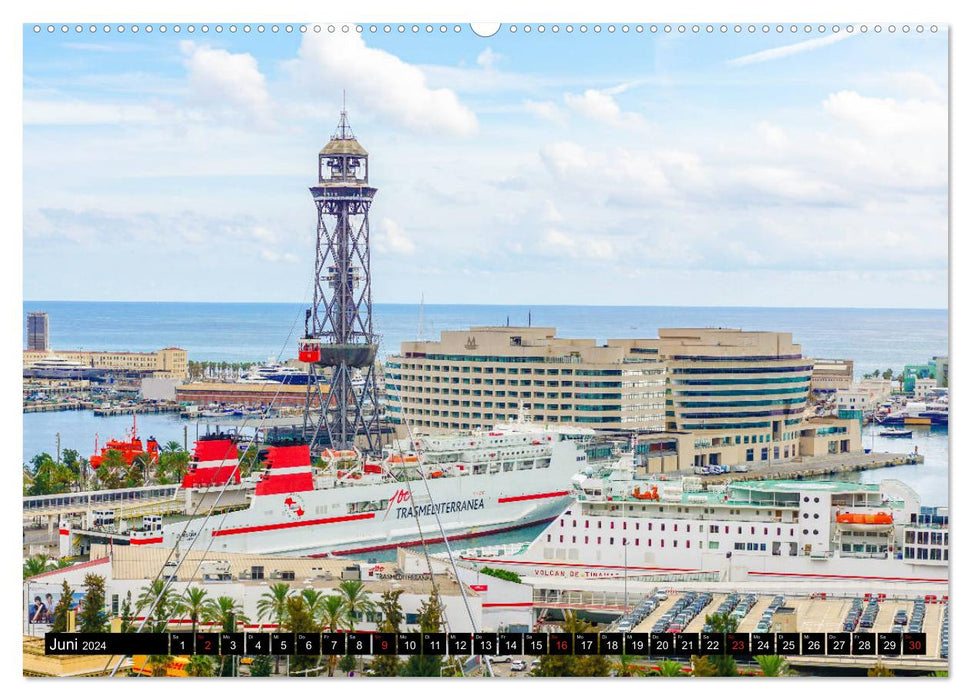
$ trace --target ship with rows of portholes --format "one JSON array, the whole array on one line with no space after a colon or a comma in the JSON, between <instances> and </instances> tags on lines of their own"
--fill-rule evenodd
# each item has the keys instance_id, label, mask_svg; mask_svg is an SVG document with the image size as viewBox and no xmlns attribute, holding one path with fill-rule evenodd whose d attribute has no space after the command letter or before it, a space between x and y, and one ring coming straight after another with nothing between
<instances>
[{"instance_id":1,"label":"ship with rows of portholes","mask_svg":"<svg viewBox=\"0 0 971 700\"><path fill-rule=\"evenodd\" d=\"M260 466L248 479L254 483L247 508L239 510L154 526L130 531L130 546L169 547L192 544L211 551L317 556L348 555L419 544L467 538L514 530L549 522L566 508L572 497L569 478L589 463L584 444L593 434L583 429L545 429L525 421L491 429L450 435L419 436L387 447L380 458L364 457L355 450L341 451L325 450L315 463L307 443L280 441L261 450ZM198 440L182 488L217 491L226 483L246 485L239 474L240 445L229 436L219 435ZM70 536L70 526L63 525L62 536Z\"/></svg>"}]
</instances>

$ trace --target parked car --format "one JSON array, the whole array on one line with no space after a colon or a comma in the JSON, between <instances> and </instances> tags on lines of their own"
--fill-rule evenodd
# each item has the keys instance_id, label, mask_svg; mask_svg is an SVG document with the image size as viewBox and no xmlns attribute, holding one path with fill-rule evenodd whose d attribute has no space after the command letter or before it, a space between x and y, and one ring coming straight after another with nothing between
<instances>
[{"instance_id":1,"label":"parked car","mask_svg":"<svg viewBox=\"0 0 971 700\"><path fill-rule=\"evenodd\" d=\"M513 661L510 667L510 671L515 672L521 671L525 671L527 668L526 661L519 659L514 661Z\"/></svg>"},{"instance_id":2,"label":"parked car","mask_svg":"<svg viewBox=\"0 0 971 700\"><path fill-rule=\"evenodd\" d=\"M736 465L733 467L733 471L737 473L747 473L749 470L748 466L744 465Z\"/></svg>"},{"instance_id":3,"label":"parked car","mask_svg":"<svg viewBox=\"0 0 971 700\"><path fill-rule=\"evenodd\" d=\"M498 655L496 656L492 656L490 660L493 663L512 663L512 657L508 655Z\"/></svg>"}]
</instances>

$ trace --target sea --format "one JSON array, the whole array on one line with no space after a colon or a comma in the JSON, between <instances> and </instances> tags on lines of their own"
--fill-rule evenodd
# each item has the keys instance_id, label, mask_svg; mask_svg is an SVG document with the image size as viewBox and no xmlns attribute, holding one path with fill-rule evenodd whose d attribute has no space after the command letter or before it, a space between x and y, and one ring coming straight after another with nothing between
<instances>
[{"instance_id":1,"label":"sea","mask_svg":"<svg viewBox=\"0 0 971 700\"><path fill-rule=\"evenodd\" d=\"M877 370L893 369L895 375L907 364L923 363L935 356L948 354L948 311L941 309L836 309L822 308L543 306L408 304L375 304L372 311L381 357L398 351L403 340L435 340L443 330L464 330L471 326L531 325L555 328L559 337L590 338L602 343L615 338L654 338L661 327L721 327L790 332L807 357L853 359L856 377ZM296 341L303 333L304 305L280 303L182 303L25 301L23 329L28 311L45 311L49 316L51 348L69 350L153 351L170 345L186 349L191 360L254 362L289 359L296 356ZM948 443L946 430L915 429L913 440L872 436L865 427L863 445L877 451L910 452L915 446L925 457L924 464L863 472L852 476L868 483L896 477L914 487L926 505L945 505L948 501ZM90 410L24 414L23 461L43 452L54 454L58 445L91 455L96 440L124 437L131 428L131 416L94 417ZM153 435L162 443L172 440L190 443L205 426L167 414L144 414L137 417L140 436ZM531 534L522 531L501 537L526 540ZM463 547L482 544L471 540Z\"/></svg>"}]
</instances>

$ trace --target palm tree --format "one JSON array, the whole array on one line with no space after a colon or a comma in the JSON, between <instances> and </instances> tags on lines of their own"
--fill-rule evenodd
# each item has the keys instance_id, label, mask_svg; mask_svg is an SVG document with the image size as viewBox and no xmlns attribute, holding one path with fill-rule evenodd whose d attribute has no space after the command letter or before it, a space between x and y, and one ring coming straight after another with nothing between
<instances>
[{"instance_id":1,"label":"palm tree","mask_svg":"<svg viewBox=\"0 0 971 700\"><path fill-rule=\"evenodd\" d=\"M236 600L229 596L220 596L214 600L210 598L207 606L204 612L204 616L208 619L218 621L223 632L235 632L239 624L247 624L249 621L243 612L243 608Z\"/></svg>"},{"instance_id":2,"label":"palm tree","mask_svg":"<svg viewBox=\"0 0 971 700\"><path fill-rule=\"evenodd\" d=\"M691 675L695 677L709 677L717 675L717 669L711 662L707 656L692 656L690 659L692 670Z\"/></svg>"},{"instance_id":3,"label":"palm tree","mask_svg":"<svg viewBox=\"0 0 971 700\"><path fill-rule=\"evenodd\" d=\"M343 600L344 606L351 633L355 629L354 625L356 617L358 619L365 614L374 611L375 607L374 602L370 600L369 594L364 588L363 582L354 580L348 580L342 582L339 586L339 593Z\"/></svg>"},{"instance_id":4,"label":"palm tree","mask_svg":"<svg viewBox=\"0 0 971 700\"><path fill-rule=\"evenodd\" d=\"M638 668L632 665L634 658L633 656L625 654L621 654L618 662L614 665L619 677L629 677L642 676L643 672Z\"/></svg>"},{"instance_id":5,"label":"palm tree","mask_svg":"<svg viewBox=\"0 0 971 700\"><path fill-rule=\"evenodd\" d=\"M203 655L192 655L185 668L187 675L191 677L210 677L214 675L215 670L214 657Z\"/></svg>"},{"instance_id":6,"label":"palm tree","mask_svg":"<svg viewBox=\"0 0 971 700\"><path fill-rule=\"evenodd\" d=\"M42 554L38 554L28 558L23 561L23 578L26 579L52 570L52 564L48 557Z\"/></svg>"},{"instance_id":7,"label":"palm tree","mask_svg":"<svg viewBox=\"0 0 971 700\"><path fill-rule=\"evenodd\" d=\"M286 611L286 600L293 592L289 584L285 583L278 583L270 585L270 590L263 594L257 604L257 614L261 620L265 619L275 621L278 631L282 626ZM279 674L279 655L276 659L275 672Z\"/></svg>"},{"instance_id":8,"label":"palm tree","mask_svg":"<svg viewBox=\"0 0 971 700\"><path fill-rule=\"evenodd\" d=\"M326 597L322 592L311 588L301 590L300 595L304 600L308 611L316 622L320 618L323 611L323 604Z\"/></svg>"},{"instance_id":9,"label":"palm tree","mask_svg":"<svg viewBox=\"0 0 971 700\"><path fill-rule=\"evenodd\" d=\"M229 596L220 596L215 600L210 599L204 614L207 619L218 621L223 632L236 632L239 624L246 624L250 621L243 613L243 608L236 600ZM226 661L232 655L223 655L220 662L220 674L224 672Z\"/></svg>"},{"instance_id":10,"label":"palm tree","mask_svg":"<svg viewBox=\"0 0 971 700\"><path fill-rule=\"evenodd\" d=\"M149 484L152 479L154 462L153 458L147 453L140 453L133 458L132 467L137 468L140 473L142 480L144 484Z\"/></svg>"},{"instance_id":11,"label":"palm tree","mask_svg":"<svg viewBox=\"0 0 971 700\"><path fill-rule=\"evenodd\" d=\"M175 440L170 440L164 446L163 450L167 452L181 452L183 448L182 444Z\"/></svg>"},{"instance_id":12,"label":"palm tree","mask_svg":"<svg viewBox=\"0 0 971 700\"><path fill-rule=\"evenodd\" d=\"M682 667L679 662L669 659L660 661L658 675L665 677L676 677L684 675Z\"/></svg>"},{"instance_id":13,"label":"palm tree","mask_svg":"<svg viewBox=\"0 0 971 700\"><path fill-rule=\"evenodd\" d=\"M186 589L176 606L175 610L180 616L187 615L191 621L191 631L194 639L197 629L197 625L201 615L210 607L211 601L206 590L194 586Z\"/></svg>"},{"instance_id":14,"label":"palm tree","mask_svg":"<svg viewBox=\"0 0 971 700\"><path fill-rule=\"evenodd\" d=\"M146 660L146 665L150 667L152 677L163 677L167 676L169 666L174 660L174 656L166 655L149 655Z\"/></svg>"},{"instance_id":15,"label":"palm tree","mask_svg":"<svg viewBox=\"0 0 971 700\"><path fill-rule=\"evenodd\" d=\"M344 629L348 624L345 612L344 599L339 595L328 595L323 600L321 608L321 612L322 620L321 625L323 630L331 632L337 632ZM331 655L328 662L329 668L329 676L333 676L337 661L337 656Z\"/></svg>"},{"instance_id":16,"label":"palm tree","mask_svg":"<svg viewBox=\"0 0 971 700\"><path fill-rule=\"evenodd\" d=\"M146 624L148 631L160 633L166 631L170 602L171 590L166 587L166 581L162 579L156 579L150 584L144 587L136 602L136 617L145 609Z\"/></svg>"},{"instance_id":17,"label":"palm tree","mask_svg":"<svg viewBox=\"0 0 971 700\"><path fill-rule=\"evenodd\" d=\"M774 677L792 675L785 658L777 655L760 655L753 657L760 667L763 676L770 677Z\"/></svg>"}]
</instances>

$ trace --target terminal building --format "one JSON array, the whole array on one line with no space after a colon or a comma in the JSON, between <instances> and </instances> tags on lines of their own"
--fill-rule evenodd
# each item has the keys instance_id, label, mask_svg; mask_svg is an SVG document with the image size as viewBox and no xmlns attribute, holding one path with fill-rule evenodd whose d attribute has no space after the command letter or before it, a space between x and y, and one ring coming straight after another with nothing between
<instances>
[{"instance_id":1,"label":"terminal building","mask_svg":"<svg viewBox=\"0 0 971 700\"><path fill-rule=\"evenodd\" d=\"M491 428L495 423L514 419L522 408L536 423L566 424L598 429L656 430L664 429L664 363L658 356L656 341L612 340L600 346L592 339L566 339L556 337L555 327L473 327L466 331L444 331L440 341L403 342L400 355L389 357L385 367L388 418L392 425L403 425L405 418L412 428L429 432Z\"/></svg>"},{"instance_id":2,"label":"terminal building","mask_svg":"<svg viewBox=\"0 0 971 700\"><path fill-rule=\"evenodd\" d=\"M554 327L474 327L466 331L444 331L439 341L404 342L399 355L389 357L385 367L388 421L401 430L406 420L413 431L428 432L491 428L495 423L513 419L521 409L534 421L550 425L567 425L638 434L638 460L648 472L663 472L716 465L782 462L804 455L835 454L860 450L860 422L836 419L805 419L814 365L788 333L742 331L734 328L661 329L657 339L610 340L599 346L594 340L557 338Z\"/></svg>"}]
</instances>

